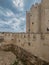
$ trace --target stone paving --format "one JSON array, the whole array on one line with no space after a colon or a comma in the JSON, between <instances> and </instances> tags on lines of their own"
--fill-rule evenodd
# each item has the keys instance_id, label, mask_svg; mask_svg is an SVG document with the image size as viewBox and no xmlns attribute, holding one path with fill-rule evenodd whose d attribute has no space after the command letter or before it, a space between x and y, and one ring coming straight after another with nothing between
<instances>
[{"instance_id":1,"label":"stone paving","mask_svg":"<svg viewBox=\"0 0 49 65\"><path fill-rule=\"evenodd\" d=\"M11 52L0 51L0 65L10 65L14 63L16 59L16 56Z\"/></svg>"}]
</instances>

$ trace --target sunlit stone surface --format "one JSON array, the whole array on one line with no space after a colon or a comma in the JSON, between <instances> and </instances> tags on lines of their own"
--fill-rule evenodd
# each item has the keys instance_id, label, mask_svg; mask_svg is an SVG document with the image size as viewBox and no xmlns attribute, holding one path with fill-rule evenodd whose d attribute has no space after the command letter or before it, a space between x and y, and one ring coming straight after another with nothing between
<instances>
[{"instance_id":1,"label":"sunlit stone surface","mask_svg":"<svg viewBox=\"0 0 49 65\"><path fill-rule=\"evenodd\" d=\"M11 52L0 51L0 65L10 65L14 63L16 59L16 56Z\"/></svg>"}]
</instances>

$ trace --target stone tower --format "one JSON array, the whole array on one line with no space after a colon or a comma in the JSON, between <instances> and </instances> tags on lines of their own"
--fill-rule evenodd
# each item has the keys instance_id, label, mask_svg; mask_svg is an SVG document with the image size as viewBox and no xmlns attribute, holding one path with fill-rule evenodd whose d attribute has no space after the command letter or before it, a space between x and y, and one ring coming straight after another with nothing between
<instances>
[{"instance_id":1,"label":"stone tower","mask_svg":"<svg viewBox=\"0 0 49 65\"><path fill-rule=\"evenodd\" d=\"M42 0L41 7L41 32L44 33L49 33L49 0Z\"/></svg>"},{"instance_id":2,"label":"stone tower","mask_svg":"<svg viewBox=\"0 0 49 65\"><path fill-rule=\"evenodd\" d=\"M27 32L34 33L40 33L41 28L40 23L41 20L40 17L41 19L40 14L41 16L40 9L40 5L36 3L37 4L33 5L32 6L30 9L29 14L27 11L26 16L26 28Z\"/></svg>"},{"instance_id":3,"label":"stone tower","mask_svg":"<svg viewBox=\"0 0 49 65\"><path fill-rule=\"evenodd\" d=\"M26 24L26 28L27 32L34 33L49 33L49 0L44 0L40 1L43 2L41 4L37 4L37 2L34 6L33 4L32 7L30 9L29 14L27 11L27 16L26 20L27 18Z\"/></svg>"}]
</instances>

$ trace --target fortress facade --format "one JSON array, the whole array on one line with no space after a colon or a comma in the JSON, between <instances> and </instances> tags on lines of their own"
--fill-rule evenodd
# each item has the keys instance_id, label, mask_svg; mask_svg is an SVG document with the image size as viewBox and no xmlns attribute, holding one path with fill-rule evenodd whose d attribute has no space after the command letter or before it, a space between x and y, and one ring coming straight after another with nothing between
<instances>
[{"instance_id":1,"label":"fortress facade","mask_svg":"<svg viewBox=\"0 0 49 65\"><path fill-rule=\"evenodd\" d=\"M42 59L43 60L47 61L48 63L49 61L49 0L41 0L43 1L39 4L35 3L37 4L33 5L32 6L30 9L30 11L27 11L26 14L26 33L12 33L4 32L0 32L0 45L6 44L4 45L9 44L14 44L24 49L34 55Z\"/></svg>"}]
</instances>

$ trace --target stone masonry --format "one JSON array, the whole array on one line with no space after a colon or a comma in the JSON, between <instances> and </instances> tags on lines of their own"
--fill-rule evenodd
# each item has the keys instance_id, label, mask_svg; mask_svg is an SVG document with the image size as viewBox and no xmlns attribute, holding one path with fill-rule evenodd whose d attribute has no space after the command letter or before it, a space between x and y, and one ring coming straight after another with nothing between
<instances>
[{"instance_id":1,"label":"stone masonry","mask_svg":"<svg viewBox=\"0 0 49 65\"><path fill-rule=\"evenodd\" d=\"M26 50L28 52L29 52L39 58L47 62L49 62L49 0L42 0L40 4L37 4L37 2L34 6L33 4L32 7L31 6L30 11L27 11L26 14L26 33L21 32L23 33L13 33L11 32L12 33L6 32L0 32L0 46L6 44L4 45L8 44L12 44L17 45L17 46L22 48Z\"/></svg>"}]
</instances>

